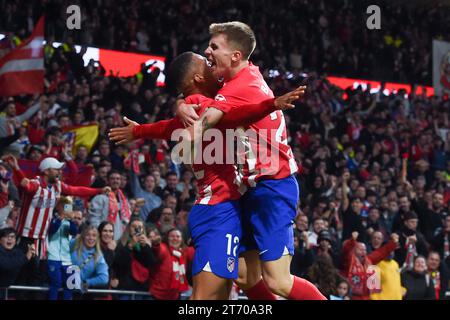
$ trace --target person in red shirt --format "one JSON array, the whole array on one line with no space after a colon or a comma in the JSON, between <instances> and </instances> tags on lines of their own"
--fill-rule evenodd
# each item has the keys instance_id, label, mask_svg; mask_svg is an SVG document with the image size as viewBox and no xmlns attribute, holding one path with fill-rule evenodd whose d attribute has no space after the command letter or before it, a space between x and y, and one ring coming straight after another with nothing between
<instances>
[{"instance_id":1,"label":"person in red shirt","mask_svg":"<svg viewBox=\"0 0 450 320\"><path fill-rule=\"evenodd\" d=\"M299 197L299 187L293 174L298 170L293 153L287 141L286 123L282 112L278 110L247 127L255 134L241 136L246 149L245 157L246 163L241 173L244 183L249 189L240 202L243 207L243 238L240 244L239 275L238 284L245 292L250 299L277 299L267 289L276 294L285 298L295 300L322 300L326 299L312 283L290 274L290 264L294 251L292 222L296 215L296 209ZM223 81L223 86L215 97L215 103L200 118L196 115L191 106L181 103L178 109L178 115L185 125L191 125L196 121L209 127L224 115L238 105L243 112L243 105L259 103L274 96L266 83L258 68L248 60L256 46L255 35L249 26L241 22L234 21L225 23L213 23L209 29L211 36L205 55L210 63L213 74Z\"/></svg>"},{"instance_id":2,"label":"person in red shirt","mask_svg":"<svg viewBox=\"0 0 450 320\"><path fill-rule=\"evenodd\" d=\"M17 227L17 232L21 236L19 244L23 246L34 243L39 250L38 254L41 258L45 258L45 250L44 241L47 235L50 220L51 221L57 198L61 195L70 195L82 197L87 197L96 195L103 192L108 193L112 190L108 187L97 189L87 187L73 186L68 185L60 180L61 172L64 164L51 157L46 158L40 162L39 169L42 175L32 179L28 179L20 169L16 158L11 155L6 155L2 159L9 164L13 170L13 180L16 185L23 194L23 202Z\"/></svg>"},{"instance_id":3,"label":"person in red shirt","mask_svg":"<svg viewBox=\"0 0 450 320\"><path fill-rule=\"evenodd\" d=\"M181 293L188 291L189 287L186 274L187 265L192 258L193 254L193 247L182 248L182 239L181 232L177 229L173 229L168 232L166 241L161 243L161 236L157 228L149 229L149 235L153 252L159 263L150 268L149 277L150 280L149 291L156 300L176 300L180 298Z\"/></svg>"},{"instance_id":4,"label":"person in red shirt","mask_svg":"<svg viewBox=\"0 0 450 320\"><path fill-rule=\"evenodd\" d=\"M239 186L236 182L237 178L234 166L226 163L226 159L222 157L221 162L209 164L203 162L191 164L199 185L199 195L189 217L189 223L196 250L193 266L194 283L193 294L193 299L228 299L231 284L228 279L237 278L237 247L240 237L240 209L236 201L240 197ZM204 58L191 52L187 52L177 57L169 68L169 79L173 79L174 87L186 96L186 101L200 104L199 114L203 113L214 100L206 96L213 96L217 90L217 86L210 76L210 71ZM245 125L259 119L268 114L278 109L294 107L290 104L303 93L304 88L300 88L276 99L270 98L262 103L247 106L245 112L232 110L222 119L219 127L223 133L227 126ZM174 131L184 127L179 119L175 118L151 124L140 125L127 119L128 127L111 129L110 139L119 143L124 143L139 138L170 139ZM221 156L226 156L226 148L224 144ZM202 150L210 143L204 142Z\"/></svg>"},{"instance_id":5,"label":"person in red shirt","mask_svg":"<svg viewBox=\"0 0 450 320\"><path fill-rule=\"evenodd\" d=\"M352 300L369 300L371 293L379 289L380 284L372 280L374 270L369 267L375 265L390 255L394 250L398 248L399 236L395 233L391 235L391 240L381 247L373 251L368 255L365 244L361 242L357 242L358 232L354 231L352 234L352 238L347 240L343 243L342 254L342 265L341 272L344 277L349 281L352 293Z\"/></svg>"}]
</instances>

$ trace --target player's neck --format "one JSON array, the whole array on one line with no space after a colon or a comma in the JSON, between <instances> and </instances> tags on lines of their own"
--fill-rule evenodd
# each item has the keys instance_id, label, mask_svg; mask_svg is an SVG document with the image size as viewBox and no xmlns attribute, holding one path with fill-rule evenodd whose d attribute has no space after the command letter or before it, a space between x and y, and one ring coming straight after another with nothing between
<instances>
[{"instance_id":1,"label":"player's neck","mask_svg":"<svg viewBox=\"0 0 450 320\"><path fill-rule=\"evenodd\" d=\"M230 80L234 78L237 74L245 68L249 66L249 61L247 60L242 60L244 61L240 61L238 65L230 70L229 79L227 80Z\"/></svg>"}]
</instances>

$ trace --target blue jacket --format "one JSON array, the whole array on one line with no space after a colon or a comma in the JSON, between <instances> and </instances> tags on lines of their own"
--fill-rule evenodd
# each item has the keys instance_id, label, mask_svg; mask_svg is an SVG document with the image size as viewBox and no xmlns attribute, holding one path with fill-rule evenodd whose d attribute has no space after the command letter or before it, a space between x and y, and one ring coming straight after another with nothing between
<instances>
[{"instance_id":1,"label":"blue jacket","mask_svg":"<svg viewBox=\"0 0 450 320\"><path fill-rule=\"evenodd\" d=\"M95 263L93 255L87 262L82 268L81 266L88 257L95 252L95 248L88 249L83 246L80 258L78 255L78 252L73 249L74 241L72 239L71 246L71 252L72 264L79 266L81 270L80 269L81 280L83 283L87 283L89 287L107 285L109 280L108 266L102 254L100 254L97 261Z\"/></svg>"},{"instance_id":2,"label":"blue jacket","mask_svg":"<svg viewBox=\"0 0 450 320\"><path fill-rule=\"evenodd\" d=\"M78 229L77 225L73 222L65 219L62 220L56 217L52 219L49 229L48 244L48 260L57 261L61 261L63 265L71 265L70 242L70 236L76 236Z\"/></svg>"}]
</instances>

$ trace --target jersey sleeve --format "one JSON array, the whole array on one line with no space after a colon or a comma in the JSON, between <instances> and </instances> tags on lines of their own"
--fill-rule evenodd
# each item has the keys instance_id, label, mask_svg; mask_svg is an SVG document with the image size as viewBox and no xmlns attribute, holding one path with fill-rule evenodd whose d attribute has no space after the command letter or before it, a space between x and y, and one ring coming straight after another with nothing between
<instances>
[{"instance_id":1,"label":"jersey sleeve","mask_svg":"<svg viewBox=\"0 0 450 320\"><path fill-rule=\"evenodd\" d=\"M72 186L68 185L65 183L61 183L61 190L62 194L69 195L71 195L81 197L87 197L96 195L102 192L102 189L93 188L77 186Z\"/></svg>"},{"instance_id":2,"label":"jersey sleeve","mask_svg":"<svg viewBox=\"0 0 450 320\"><path fill-rule=\"evenodd\" d=\"M243 126L247 126L262 119L271 113L277 110L274 105L275 99L271 98L273 99L268 99L258 104L252 104L237 106L231 106L228 111L218 123L222 126L228 128ZM215 103L210 106L216 109Z\"/></svg>"},{"instance_id":3,"label":"jersey sleeve","mask_svg":"<svg viewBox=\"0 0 450 320\"><path fill-rule=\"evenodd\" d=\"M13 169L13 181L16 186L20 189L27 193L33 193L37 191L39 187L39 183L35 180L31 179L27 179L24 173L19 169L20 170Z\"/></svg>"},{"instance_id":4,"label":"jersey sleeve","mask_svg":"<svg viewBox=\"0 0 450 320\"><path fill-rule=\"evenodd\" d=\"M173 132L177 129L183 128L181 121L177 118L171 118L173 119L159 121L155 123L147 124L140 125L133 127L133 138L138 139L170 139Z\"/></svg>"}]
</instances>

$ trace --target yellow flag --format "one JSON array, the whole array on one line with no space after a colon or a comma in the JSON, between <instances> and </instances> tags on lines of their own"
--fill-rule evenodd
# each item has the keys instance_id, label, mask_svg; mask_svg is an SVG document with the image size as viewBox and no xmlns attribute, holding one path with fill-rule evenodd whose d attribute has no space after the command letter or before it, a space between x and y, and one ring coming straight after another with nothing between
<instances>
[{"instance_id":1,"label":"yellow flag","mask_svg":"<svg viewBox=\"0 0 450 320\"><path fill-rule=\"evenodd\" d=\"M94 146L98 138L99 134L99 128L98 124L93 124L91 125L86 125L73 128L67 131L75 133L74 141L72 149L73 154L75 155L78 147L83 144L88 150L90 153L93 146Z\"/></svg>"}]
</instances>

